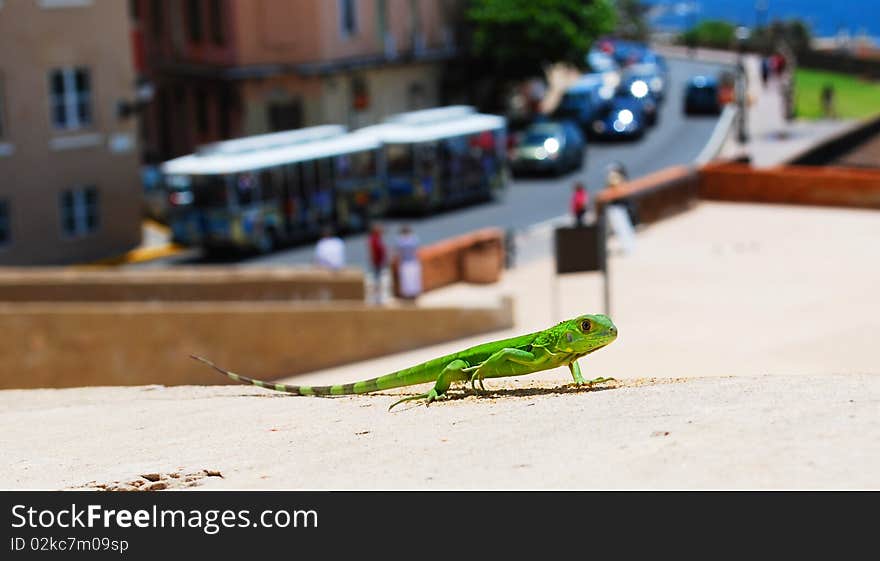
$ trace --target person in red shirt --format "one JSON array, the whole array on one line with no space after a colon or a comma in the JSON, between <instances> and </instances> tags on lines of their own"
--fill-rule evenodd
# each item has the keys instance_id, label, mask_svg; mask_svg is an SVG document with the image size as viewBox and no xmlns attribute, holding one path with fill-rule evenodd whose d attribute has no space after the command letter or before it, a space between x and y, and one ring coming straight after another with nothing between
<instances>
[{"instance_id":1,"label":"person in red shirt","mask_svg":"<svg viewBox=\"0 0 880 561\"><path fill-rule=\"evenodd\" d=\"M581 227L584 223L584 218L589 200L589 195L581 182L577 182L575 185L571 201L571 211L575 218L576 225Z\"/></svg>"},{"instance_id":2,"label":"person in red shirt","mask_svg":"<svg viewBox=\"0 0 880 561\"><path fill-rule=\"evenodd\" d=\"M374 280L375 297L377 302L380 302L382 293L381 280L382 273L386 265L387 258L386 253L386 247L382 238L383 230L381 224L374 224L371 228L368 242L369 246L371 264Z\"/></svg>"}]
</instances>

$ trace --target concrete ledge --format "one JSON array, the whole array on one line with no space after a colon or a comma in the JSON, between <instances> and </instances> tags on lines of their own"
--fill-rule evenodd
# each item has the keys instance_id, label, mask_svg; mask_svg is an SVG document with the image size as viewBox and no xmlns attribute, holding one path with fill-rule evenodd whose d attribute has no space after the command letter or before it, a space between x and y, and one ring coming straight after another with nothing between
<instances>
[{"instance_id":1,"label":"concrete ledge","mask_svg":"<svg viewBox=\"0 0 880 561\"><path fill-rule=\"evenodd\" d=\"M861 169L834 167L785 166L766 169L755 169L745 164L709 164L699 171L699 193L701 198L713 200L747 202L796 204L880 209L880 171Z\"/></svg>"},{"instance_id":2,"label":"concrete ledge","mask_svg":"<svg viewBox=\"0 0 880 561\"><path fill-rule=\"evenodd\" d=\"M69 489L138 481L143 473L182 474L212 470L224 476L199 478L196 487L183 487L184 478L162 477L172 489L764 489L876 489L880 483L880 456L875 451L880 422L875 406L880 396L880 375L840 374L677 379L632 379L593 388L572 388L567 370L560 369L541 379L534 376L491 380L486 396L456 389L449 401L385 411L397 398L426 390L427 385L373 395L332 398L289 397L249 387L91 388L0 392L0 417L5 468L0 474L0 489Z\"/></svg>"},{"instance_id":3,"label":"concrete ledge","mask_svg":"<svg viewBox=\"0 0 880 561\"><path fill-rule=\"evenodd\" d=\"M513 325L513 301L506 297L498 305L481 307L370 307L358 302L323 303L258 302L142 303L34 303L0 304L0 356L5 357L0 376L0 388L22 388L160 384L223 384L224 378L189 358L190 353L207 356L228 368L270 380L483 333L507 329ZM385 374L352 372L352 380Z\"/></svg>"},{"instance_id":4,"label":"concrete ledge","mask_svg":"<svg viewBox=\"0 0 880 561\"><path fill-rule=\"evenodd\" d=\"M0 268L0 302L73 302L168 301L295 300L363 300L365 294L363 274L360 270L350 269L334 272L309 268L278 268L250 269L226 267L182 268L159 270L74 270L67 268Z\"/></svg>"}]
</instances>

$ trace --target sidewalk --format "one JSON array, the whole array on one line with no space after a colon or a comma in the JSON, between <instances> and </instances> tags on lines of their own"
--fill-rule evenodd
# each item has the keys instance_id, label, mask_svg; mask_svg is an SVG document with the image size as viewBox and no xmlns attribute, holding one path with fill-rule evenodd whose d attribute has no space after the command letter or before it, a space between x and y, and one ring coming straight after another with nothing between
<instances>
[{"instance_id":1,"label":"sidewalk","mask_svg":"<svg viewBox=\"0 0 880 561\"><path fill-rule=\"evenodd\" d=\"M169 228L163 224L150 219L143 219L142 224L142 241L139 246L121 255L103 259L92 263L75 265L75 267L86 268L135 264L147 262L177 254L187 249L172 242Z\"/></svg>"},{"instance_id":2,"label":"sidewalk","mask_svg":"<svg viewBox=\"0 0 880 561\"><path fill-rule=\"evenodd\" d=\"M748 140L744 145L738 142L736 121L718 157L732 159L747 155L755 167L770 167L782 164L797 154L823 140L857 124L857 120L795 120L790 122L785 119L785 108L782 90L782 83L779 78L771 77L766 85L762 83L760 57L753 55L747 55L743 59L747 75L747 98L750 102L747 108L747 128Z\"/></svg>"},{"instance_id":3,"label":"sidewalk","mask_svg":"<svg viewBox=\"0 0 880 561\"><path fill-rule=\"evenodd\" d=\"M718 155L721 159L734 159L746 156L750 157L752 165L759 167L770 167L783 164L790 158L809 147L823 140L858 124L858 120L796 120L788 123L785 118L783 100L779 80L771 78L766 85L762 84L759 55L745 54L742 59L747 73L747 96L749 103L747 110L747 124L748 142L744 144L738 143L736 119ZM701 48L693 49L693 59L720 64L736 65L739 59L737 52ZM663 45L655 48L667 57L690 59L692 55L686 47Z\"/></svg>"}]
</instances>

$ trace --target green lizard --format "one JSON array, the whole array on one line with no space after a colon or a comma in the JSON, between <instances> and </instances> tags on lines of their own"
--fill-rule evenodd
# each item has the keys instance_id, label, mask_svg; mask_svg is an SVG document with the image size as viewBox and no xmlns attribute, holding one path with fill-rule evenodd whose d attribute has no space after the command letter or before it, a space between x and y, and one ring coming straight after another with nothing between
<instances>
[{"instance_id":1,"label":"green lizard","mask_svg":"<svg viewBox=\"0 0 880 561\"><path fill-rule=\"evenodd\" d=\"M207 359L195 355L191 356L234 380L264 388L299 395L332 396L360 394L431 382L436 384L426 393L401 399L390 406L389 410L402 402L424 399L427 404L446 397L446 393L453 382L470 382L475 390L477 381L484 390L483 379L522 375L567 365L577 385L607 382L614 378L599 378L586 382L576 360L613 342L617 336L617 328L607 315L583 315L576 318L562 322L548 329L526 335L482 344L379 377L353 383L328 386L301 386L271 383L246 377L220 368Z\"/></svg>"}]
</instances>

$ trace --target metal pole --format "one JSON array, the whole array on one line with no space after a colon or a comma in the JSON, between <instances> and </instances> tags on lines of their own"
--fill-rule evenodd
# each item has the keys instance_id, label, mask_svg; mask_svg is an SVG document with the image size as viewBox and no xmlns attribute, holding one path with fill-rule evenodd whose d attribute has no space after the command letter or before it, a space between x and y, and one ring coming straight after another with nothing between
<instances>
[{"instance_id":1,"label":"metal pole","mask_svg":"<svg viewBox=\"0 0 880 561\"><path fill-rule=\"evenodd\" d=\"M606 210L604 207L597 217L599 231L602 266L604 314L610 316L611 314L611 306L609 269L609 265L607 241L607 227Z\"/></svg>"}]
</instances>

